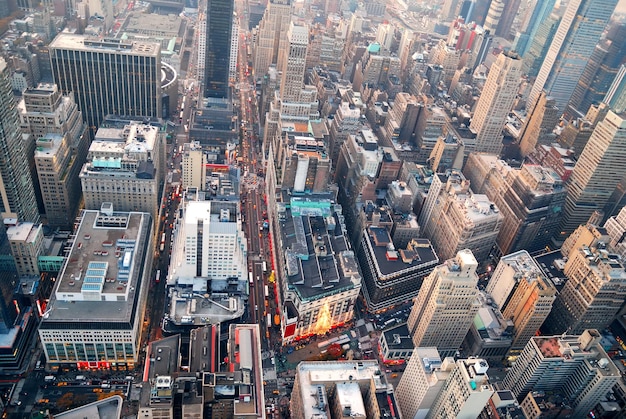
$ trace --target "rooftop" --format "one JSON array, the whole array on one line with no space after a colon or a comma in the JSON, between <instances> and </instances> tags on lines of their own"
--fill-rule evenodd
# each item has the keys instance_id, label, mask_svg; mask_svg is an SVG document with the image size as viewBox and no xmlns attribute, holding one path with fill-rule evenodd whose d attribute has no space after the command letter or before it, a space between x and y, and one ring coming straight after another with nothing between
<instances>
[{"instance_id":1,"label":"rooftop","mask_svg":"<svg viewBox=\"0 0 626 419\"><path fill-rule=\"evenodd\" d=\"M82 419L86 418L95 419L118 419L122 417L122 410L123 400L121 396L117 395L113 395L113 396L64 412L55 415L54 418L65 419Z\"/></svg>"},{"instance_id":2,"label":"rooftop","mask_svg":"<svg viewBox=\"0 0 626 419\"><path fill-rule=\"evenodd\" d=\"M350 396L351 405L357 413L363 403L363 395L360 390L356 392L357 388L369 387L369 383L373 382L380 410L391 414L398 411L393 393L388 391L388 386L384 376L381 372L377 360L365 360L363 361L330 361L314 362L304 361L297 365L296 379L299 383L300 391L297 397L301 397L300 402L303 408L304 417L310 418L315 417L326 418L326 409L328 405L328 392L334 385L342 391L342 396Z\"/></svg>"},{"instance_id":3,"label":"rooftop","mask_svg":"<svg viewBox=\"0 0 626 419\"><path fill-rule=\"evenodd\" d=\"M49 49L66 49L80 51L89 51L100 50L120 54L128 54L158 57L160 54L160 44L155 42L133 42L117 39L107 38L103 39L91 37L86 35L81 35L70 33L60 32L52 41L49 45Z\"/></svg>"},{"instance_id":4,"label":"rooftop","mask_svg":"<svg viewBox=\"0 0 626 419\"><path fill-rule=\"evenodd\" d=\"M415 239L410 242L406 249L395 250L393 242L387 229L383 227L370 226L367 230L367 237L368 245L375 258L378 272L378 280L384 281L387 276L396 276L400 271L409 270L419 270L428 268L437 265L439 260L429 240L425 239Z\"/></svg>"},{"instance_id":5,"label":"rooftop","mask_svg":"<svg viewBox=\"0 0 626 419\"><path fill-rule=\"evenodd\" d=\"M533 259L527 251L523 250L503 256L500 260L500 263L503 263L511 267L515 273L515 276L525 280L529 283L537 282L540 284L545 284L549 287L553 287L552 282L547 280L548 276L544 272L537 262Z\"/></svg>"},{"instance_id":6,"label":"rooftop","mask_svg":"<svg viewBox=\"0 0 626 419\"><path fill-rule=\"evenodd\" d=\"M290 205L282 207L279 212L282 241L284 246L289 287L295 290L303 300L315 299L328 294L333 294L360 285L360 278L354 254L350 249L342 228L342 217L331 200L331 194L317 194L299 197L286 195L282 198L290 200Z\"/></svg>"},{"instance_id":7,"label":"rooftop","mask_svg":"<svg viewBox=\"0 0 626 419\"><path fill-rule=\"evenodd\" d=\"M56 281L56 287L52 295L42 325L49 321L78 322L89 320L105 322L129 322L134 304L135 296L141 286L145 273L143 267L147 249L151 227L151 218L149 214L132 212L128 213L104 212L92 210L84 210L76 234L66 261Z\"/></svg>"},{"instance_id":8,"label":"rooftop","mask_svg":"<svg viewBox=\"0 0 626 419\"><path fill-rule=\"evenodd\" d=\"M382 332L387 343L388 348L394 350L398 350L403 349L412 350L415 348L406 323L404 323L388 329L387 329Z\"/></svg>"}]
</instances>

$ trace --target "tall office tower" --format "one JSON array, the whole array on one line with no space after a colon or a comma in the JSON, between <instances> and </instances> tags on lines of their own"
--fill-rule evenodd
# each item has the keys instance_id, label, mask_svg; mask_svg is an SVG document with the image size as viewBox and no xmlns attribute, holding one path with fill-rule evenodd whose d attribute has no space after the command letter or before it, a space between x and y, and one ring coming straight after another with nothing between
<instances>
[{"instance_id":1,"label":"tall office tower","mask_svg":"<svg viewBox=\"0 0 626 419\"><path fill-rule=\"evenodd\" d=\"M625 62L626 50L626 24L613 24L609 30L606 37L597 45L586 66L574 91L565 111L567 119L586 115L591 106L600 102L605 97L619 70L619 67Z\"/></svg>"},{"instance_id":2,"label":"tall office tower","mask_svg":"<svg viewBox=\"0 0 626 419\"><path fill-rule=\"evenodd\" d=\"M0 134L0 216L4 219L11 218L26 222L38 222L39 216L34 185L29 169L29 163L33 157L26 154L26 142L23 137L17 107L13 95L9 78L7 65L4 59L0 59L0 101L3 105L0 110L0 123L2 127Z\"/></svg>"},{"instance_id":3,"label":"tall office tower","mask_svg":"<svg viewBox=\"0 0 626 419\"><path fill-rule=\"evenodd\" d=\"M286 36L291 18L291 0L270 0L267 4L263 17L259 25L256 40L256 44L253 52L254 56L254 70L257 77L262 77L269 69L270 65L276 64L278 71L282 71L284 62L283 54L286 50L287 40Z\"/></svg>"},{"instance_id":4,"label":"tall office tower","mask_svg":"<svg viewBox=\"0 0 626 419\"><path fill-rule=\"evenodd\" d=\"M557 108L564 111L567 104L609 20L612 15L618 0L574 0L569 2L537 76L529 97L529 103L534 103L537 99L542 90L555 99Z\"/></svg>"},{"instance_id":5,"label":"tall office tower","mask_svg":"<svg viewBox=\"0 0 626 419\"><path fill-rule=\"evenodd\" d=\"M289 27L287 34L288 52L284 58L283 73L280 86L280 98L282 102L294 103L299 102L304 83L304 77L306 66L306 59L308 43L308 26L297 26L292 23Z\"/></svg>"},{"instance_id":6,"label":"tall office tower","mask_svg":"<svg viewBox=\"0 0 626 419\"><path fill-rule=\"evenodd\" d=\"M561 229L562 239L579 225L584 224L592 213L597 210L603 210L624 174L623 169L626 162L626 115L609 111L606 117L597 124L577 162L568 183L568 190Z\"/></svg>"},{"instance_id":7,"label":"tall office tower","mask_svg":"<svg viewBox=\"0 0 626 419\"><path fill-rule=\"evenodd\" d=\"M589 246L584 245L571 251L563 271L567 279L564 287L557 298L544 328L549 333L556 334L565 332L577 334L589 327L596 328L602 330L607 327L622 305L626 296L626 277L625 266L618 255L610 254L605 248L605 243L599 242Z\"/></svg>"},{"instance_id":8,"label":"tall office tower","mask_svg":"<svg viewBox=\"0 0 626 419\"><path fill-rule=\"evenodd\" d=\"M444 0L441 8L441 12L440 16L442 20L450 20L456 18L458 13L461 6L461 0Z\"/></svg>"},{"instance_id":9,"label":"tall office tower","mask_svg":"<svg viewBox=\"0 0 626 419\"><path fill-rule=\"evenodd\" d=\"M503 52L498 57L496 61L492 66L482 91L469 127L476 135L476 145L474 151L479 152L500 153L502 149L503 130L507 117L513 106L518 90L522 73L522 60L515 52Z\"/></svg>"},{"instance_id":10,"label":"tall office tower","mask_svg":"<svg viewBox=\"0 0 626 419\"><path fill-rule=\"evenodd\" d=\"M620 379L621 375L618 369L600 344L601 336L597 330L590 329L573 336L564 335L556 336L533 336L503 380L502 387L510 389L520 402L530 392L552 392L560 395L568 401L573 410L570 417L586 417L589 412Z\"/></svg>"},{"instance_id":11,"label":"tall office tower","mask_svg":"<svg viewBox=\"0 0 626 419\"><path fill-rule=\"evenodd\" d=\"M531 337L535 335L551 311L552 305L556 297L557 291L551 280L547 278L535 260L524 249L501 258L490 279L486 289L501 312L505 320L511 320L514 326L513 333L513 340L509 354L515 356L525 347Z\"/></svg>"},{"instance_id":12,"label":"tall office tower","mask_svg":"<svg viewBox=\"0 0 626 419\"><path fill-rule=\"evenodd\" d=\"M121 211L133 211L137 210L151 214L155 220L158 214L160 196L165 169L165 142L162 134L157 127L140 124L131 124L123 128L100 128L90 146L87 160L80 173L85 209L99 209L104 202L111 202Z\"/></svg>"},{"instance_id":13,"label":"tall office tower","mask_svg":"<svg viewBox=\"0 0 626 419\"><path fill-rule=\"evenodd\" d=\"M506 0L492 0L490 4L488 12L483 26L492 33L501 36L498 32L498 28L501 16L506 6Z\"/></svg>"},{"instance_id":14,"label":"tall office tower","mask_svg":"<svg viewBox=\"0 0 626 419\"><path fill-rule=\"evenodd\" d=\"M430 240L441 261L453 258L461 249L470 249L478 262L486 262L495 243L503 221L498 209L486 195L472 193L468 183L460 172L454 171L446 180L446 175L437 174L429 191L421 218L422 235Z\"/></svg>"},{"instance_id":15,"label":"tall office tower","mask_svg":"<svg viewBox=\"0 0 626 419\"><path fill-rule=\"evenodd\" d=\"M57 370L61 365L72 364L81 369L94 368L108 370L113 368L131 369L135 367L142 349L142 326L146 312L145 308L151 276L154 249L151 217L145 213L114 212L111 205L104 205L102 211L84 210L76 232L78 240L74 241L55 283L54 289L39 328L39 337L46 356L48 369Z\"/></svg>"},{"instance_id":16,"label":"tall office tower","mask_svg":"<svg viewBox=\"0 0 626 419\"><path fill-rule=\"evenodd\" d=\"M37 173L47 221L50 226L71 229L81 201L81 189L79 175L85 159L85 152L80 159L76 152L72 150L68 136L51 133L37 139L34 157Z\"/></svg>"},{"instance_id":17,"label":"tall office tower","mask_svg":"<svg viewBox=\"0 0 626 419\"><path fill-rule=\"evenodd\" d=\"M23 92L23 97L18 106L23 132L31 134L29 143L34 156L33 163L36 180L36 193L43 206L48 223L52 226L71 227L81 196L78 173L85 160L88 146L87 127L72 95L63 96L56 85L41 84L35 88L30 88Z\"/></svg>"},{"instance_id":18,"label":"tall office tower","mask_svg":"<svg viewBox=\"0 0 626 419\"><path fill-rule=\"evenodd\" d=\"M557 124L561 114L557 107L554 99L548 96L542 91L537 101L532 107L528 113L518 137L520 154L524 157L534 151L537 145L548 145L554 142L556 135L553 131Z\"/></svg>"},{"instance_id":19,"label":"tall office tower","mask_svg":"<svg viewBox=\"0 0 626 419\"><path fill-rule=\"evenodd\" d=\"M532 39L528 39L528 45L524 56L523 71L526 74L532 79L537 76L547 54L560 22L564 11L564 5L553 9L539 22L537 29Z\"/></svg>"},{"instance_id":20,"label":"tall office tower","mask_svg":"<svg viewBox=\"0 0 626 419\"><path fill-rule=\"evenodd\" d=\"M450 259L435 268L431 274L426 277L414 302L407 324L414 343L416 347L436 346L442 356L454 356L460 347L481 305L478 299L479 291L477 287L478 276L476 272L478 264L471 251L466 249L459 252L454 259Z\"/></svg>"},{"instance_id":21,"label":"tall office tower","mask_svg":"<svg viewBox=\"0 0 626 419\"><path fill-rule=\"evenodd\" d=\"M445 365L447 369L443 369L443 364L437 348L431 347L419 347L414 349L400 380L396 388L396 396L404 418L409 419L425 417L449 376L454 363L453 359L448 359Z\"/></svg>"},{"instance_id":22,"label":"tall office tower","mask_svg":"<svg viewBox=\"0 0 626 419\"><path fill-rule=\"evenodd\" d=\"M626 65L622 64L620 67L616 75L603 100L614 112L620 114L626 111Z\"/></svg>"},{"instance_id":23,"label":"tall office tower","mask_svg":"<svg viewBox=\"0 0 626 419\"><path fill-rule=\"evenodd\" d=\"M206 17L206 28L205 57L203 81L204 97L223 99L229 97L229 80L230 58L232 28L234 5L234 0L207 0Z\"/></svg>"},{"instance_id":24,"label":"tall office tower","mask_svg":"<svg viewBox=\"0 0 626 419\"><path fill-rule=\"evenodd\" d=\"M443 363L453 362L454 364L448 377L425 419L456 418L477 418L486 406L494 391L487 374L488 364L484 359L460 359L455 361L451 358L447 358ZM449 369L448 365L441 368Z\"/></svg>"},{"instance_id":25,"label":"tall office tower","mask_svg":"<svg viewBox=\"0 0 626 419\"><path fill-rule=\"evenodd\" d=\"M336 165L341 147L350 134L355 135L362 125L361 120L361 110L357 107L343 100L337 109L334 119L330 122L329 135L330 135L328 151L334 167Z\"/></svg>"},{"instance_id":26,"label":"tall office tower","mask_svg":"<svg viewBox=\"0 0 626 419\"><path fill-rule=\"evenodd\" d=\"M499 209L502 220L493 254L497 257L523 249L533 252L543 249L559 230L561 219L561 212L566 196L566 191L561 177L553 168L525 163L520 169L514 169L493 154L471 153L464 168L464 173L477 193L484 193Z\"/></svg>"},{"instance_id":27,"label":"tall office tower","mask_svg":"<svg viewBox=\"0 0 626 419\"><path fill-rule=\"evenodd\" d=\"M485 61L490 51L493 40L493 34L489 31L480 26L476 26L473 34L474 38L471 55L468 60L467 65L469 67L474 71L480 65Z\"/></svg>"},{"instance_id":28,"label":"tall office tower","mask_svg":"<svg viewBox=\"0 0 626 419\"><path fill-rule=\"evenodd\" d=\"M501 14L495 34L497 36L499 36L509 40L513 39L514 34L513 30L515 26L515 18L520 10L521 0L506 0L504 9Z\"/></svg>"},{"instance_id":29,"label":"tall office tower","mask_svg":"<svg viewBox=\"0 0 626 419\"><path fill-rule=\"evenodd\" d=\"M161 55L159 43L133 42L116 39L95 39L82 35L61 33L49 44L49 50L54 80L63 94L73 94L93 137L106 115L110 114L147 117L162 117L161 78Z\"/></svg>"},{"instance_id":30,"label":"tall office tower","mask_svg":"<svg viewBox=\"0 0 626 419\"><path fill-rule=\"evenodd\" d=\"M239 49L239 39L240 35L239 28L239 18L235 15L232 20L231 37L230 49L229 60L229 77L231 84L235 81L237 77L237 69Z\"/></svg>"},{"instance_id":31,"label":"tall office tower","mask_svg":"<svg viewBox=\"0 0 626 419\"><path fill-rule=\"evenodd\" d=\"M517 34L513 49L518 52L519 55L524 58L537 33L538 29L542 22L546 20L553 11L556 0L545 0L536 2L529 18L526 23L526 29L521 33Z\"/></svg>"},{"instance_id":32,"label":"tall office tower","mask_svg":"<svg viewBox=\"0 0 626 419\"><path fill-rule=\"evenodd\" d=\"M200 191L206 190L206 168L207 158L201 145L197 142L192 142L183 144L182 161L182 184L184 188L193 187Z\"/></svg>"}]
</instances>

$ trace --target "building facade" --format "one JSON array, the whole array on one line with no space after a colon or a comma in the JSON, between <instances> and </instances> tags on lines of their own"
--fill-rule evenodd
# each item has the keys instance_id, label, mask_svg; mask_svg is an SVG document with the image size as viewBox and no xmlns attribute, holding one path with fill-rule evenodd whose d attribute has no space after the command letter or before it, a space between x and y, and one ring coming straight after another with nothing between
<instances>
[{"instance_id":1,"label":"building facade","mask_svg":"<svg viewBox=\"0 0 626 419\"><path fill-rule=\"evenodd\" d=\"M55 83L59 86L60 91L66 94L73 93L87 123L92 137L105 117L109 114L146 117L162 117L161 84L161 49L159 43L136 42L114 39L92 39L87 36L61 33L51 42L49 47L52 71Z\"/></svg>"},{"instance_id":2,"label":"building facade","mask_svg":"<svg viewBox=\"0 0 626 419\"><path fill-rule=\"evenodd\" d=\"M423 282L408 319L408 327L416 347L436 346L441 354L447 356L453 356L460 347L481 305L478 299L477 277L476 270L478 264L470 250L461 250L454 259L450 259L438 266Z\"/></svg>"},{"instance_id":3,"label":"building facade","mask_svg":"<svg viewBox=\"0 0 626 419\"><path fill-rule=\"evenodd\" d=\"M145 213L114 212L111 205L104 205L102 211L84 210L76 233L76 238L64 265L57 278L56 284L39 328L39 336L46 358L48 368L54 371L61 367L69 367L83 369L127 370L135 368L141 349L141 334L152 265L153 249L151 216Z\"/></svg>"},{"instance_id":4,"label":"building facade","mask_svg":"<svg viewBox=\"0 0 626 419\"><path fill-rule=\"evenodd\" d=\"M232 28L234 5L234 0L207 0L206 5L206 28L205 55L203 81L204 97L223 99L229 97L230 85L230 64Z\"/></svg>"}]
</instances>

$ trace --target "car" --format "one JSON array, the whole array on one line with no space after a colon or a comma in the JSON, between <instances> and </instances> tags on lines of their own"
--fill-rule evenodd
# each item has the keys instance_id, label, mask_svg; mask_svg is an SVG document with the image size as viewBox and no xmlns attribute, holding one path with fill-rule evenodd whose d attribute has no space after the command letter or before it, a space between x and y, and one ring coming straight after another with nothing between
<instances>
[{"instance_id":1,"label":"car","mask_svg":"<svg viewBox=\"0 0 626 419\"><path fill-rule=\"evenodd\" d=\"M94 388L93 391L95 393L102 393L103 391L103 389L101 388Z\"/></svg>"},{"instance_id":2,"label":"car","mask_svg":"<svg viewBox=\"0 0 626 419\"><path fill-rule=\"evenodd\" d=\"M273 390L273 392L272 393L276 395L280 394L280 391L278 390Z\"/></svg>"}]
</instances>

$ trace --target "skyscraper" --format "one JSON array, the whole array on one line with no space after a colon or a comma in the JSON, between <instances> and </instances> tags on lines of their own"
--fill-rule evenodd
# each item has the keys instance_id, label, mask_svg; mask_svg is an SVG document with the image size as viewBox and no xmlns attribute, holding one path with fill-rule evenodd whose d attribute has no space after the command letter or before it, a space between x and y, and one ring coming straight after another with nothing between
<instances>
[{"instance_id":1,"label":"skyscraper","mask_svg":"<svg viewBox=\"0 0 626 419\"><path fill-rule=\"evenodd\" d=\"M534 151L537 145L548 145L554 142L556 136L553 131L557 124L561 113L555 105L554 99L549 97L542 91L536 103L527 108L528 113L518 137L520 153L524 157Z\"/></svg>"},{"instance_id":2,"label":"skyscraper","mask_svg":"<svg viewBox=\"0 0 626 419\"><path fill-rule=\"evenodd\" d=\"M573 0L568 3L567 8L549 48L529 97L529 103L534 103L542 90L555 99L556 105L560 110L564 110L602 34L608 21L612 15L618 0Z\"/></svg>"},{"instance_id":3,"label":"skyscraper","mask_svg":"<svg viewBox=\"0 0 626 419\"><path fill-rule=\"evenodd\" d=\"M73 92L85 120L91 130L90 134L92 138L105 116L109 114L133 116L162 117L161 86L161 52L159 43L133 42L117 39L93 39L83 35L60 33L51 43L49 48L53 77L60 90L66 94Z\"/></svg>"},{"instance_id":4,"label":"skyscraper","mask_svg":"<svg viewBox=\"0 0 626 419\"><path fill-rule=\"evenodd\" d=\"M514 50L516 50L520 56L525 57L526 52L532 43L539 27L550 15L557 0L542 0L544 1L537 2L529 19L526 31L519 37L515 45Z\"/></svg>"},{"instance_id":5,"label":"skyscraper","mask_svg":"<svg viewBox=\"0 0 626 419\"><path fill-rule=\"evenodd\" d=\"M0 215L3 219L12 218L25 222L38 222L39 215L33 182L30 172L28 162L34 158L27 155L16 104L13 96L6 63L4 59L0 59L0 104L1 102L0 112Z\"/></svg>"},{"instance_id":6,"label":"skyscraper","mask_svg":"<svg viewBox=\"0 0 626 419\"><path fill-rule=\"evenodd\" d=\"M499 55L496 62L492 65L486 82L476 106L476 110L473 116L469 127L476 135L476 145L474 151L494 153L499 154L502 148L502 142L503 136L502 131L507 117L513 106L518 90L522 73L522 60L515 52L504 52Z\"/></svg>"},{"instance_id":7,"label":"skyscraper","mask_svg":"<svg viewBox=\"0 0 626 419\"><path fill-rule=\"evenodd\" d=\"M478 417L487 404L494 391L487 376L488 364L484 359L460 359L456 361L451 358L447 358L442 365L442 369L451 370L450 374L425 418L429 419L450 418L474 418ZM445 364L452 363L451 367Z\"/></svg>"},{"instance_id":8,"label":"skyscraper","mask_svg":"<svg viewBox=\"0 0 626 419\"><path fill-rule=\"evenodd\" d=\"M510 352L515 354L525 347L531 337L535 335L549 314L556 296L557 290L550 280L546 277L535 261L526 251L522 250L502 257L494 271L486 290L490 294L500 310L505 320L511 320L514 326L513 333L513 341Z\"/></svg>"},{"instance_id":9,"label":"skyscraper","mask_svg":"<svg viewBox=\"0 0 626 419\"><path fill-rule=\"evenodd\" d=\"M477 286L478 277L476 271L478 264L471 251L463 250L458 253L454 259L450 259L435 268L429 276L425 278L408 319L407 325L416 347L423 347L436 346L442 356L454 356L466 335L480 306L477 296L479 292Z\"/></svg>"},{"instance_id":10,"label":"skyscraper","mask_svg":"<svg viewBox=\"0 0 626 419\"><path fill-rule=\"evenodd\" d=\"M621 65L606 95L603 100L615 113L623 113L626 109L626 65Z\"/></svg>"},{"instance_id":11,"label":"skyscraper","mask_svg":"<svg viewBox=\"0 0 626 419\"><path fill-rule=\"evenodd\" d=\"M576 336L536 336L531 339L503 380L502 387L511 390L520 401L531 391L550 391L560 395L566 399L574 410L570 417L584 418L589 412L621 378L620 372L608 356L600 344L601 336L598 331L593 329Z\"/></svg>"},{"instance_id":12,"label":"skyscraper","mask_svg":"<svg viewBox=\"0 0 626 419\"><path fill-rule=\"evenodd\" d=\"M617 74L621 65L625 62L626 50L626 24L613 24L605 37L596 47L574 91L565 111L567 116L572 117L576 117L585 115L591 106L600 102L604 97L609 89Z\"/></svg>"},{"instance_id":13,"label":"skyscraper","mask_svg":"<svg viewBox=\"0 0 626 419\"><path fill-rule=\"evenodd\" d=\"M624 175L624 168L626 164L626 115L609 111L606 117L598 123L581 154L578 160L567 185L568 189L561 228L562 240L568 234L575 230L579 225L584 224L594 211L603 210L616 187Z\"/></svg>"},{"instance_id":14,"label":"skyscraper","mask_svg":"<svg viewBox=\"0 0 626 419\"><path fill-rule=\"evenodd\" d=\"M598 241L590 246L583 245L570 251L567 261L563 269L567 281L554 303L553 308L543 329L548 333L555 334L567 332L577 334L589 327L602 330L607 327L622 305L626 297L626 275L624 263L619 259L618 255L610 254L605 248L605 243Z\"/></svg>"},{"instance_id":15,"label":"skyscraper","mask_svg":"<svg viewBox=\"0 0 626 419\"><path fill-rule=\"evenodd\" d=\"M211 98L227 98L229 93L229 78L230 56L233 14L234 8L234 0L207 0L206 21L206 47L204 73L204 97Z\"/></svg>"}]
</instances>

